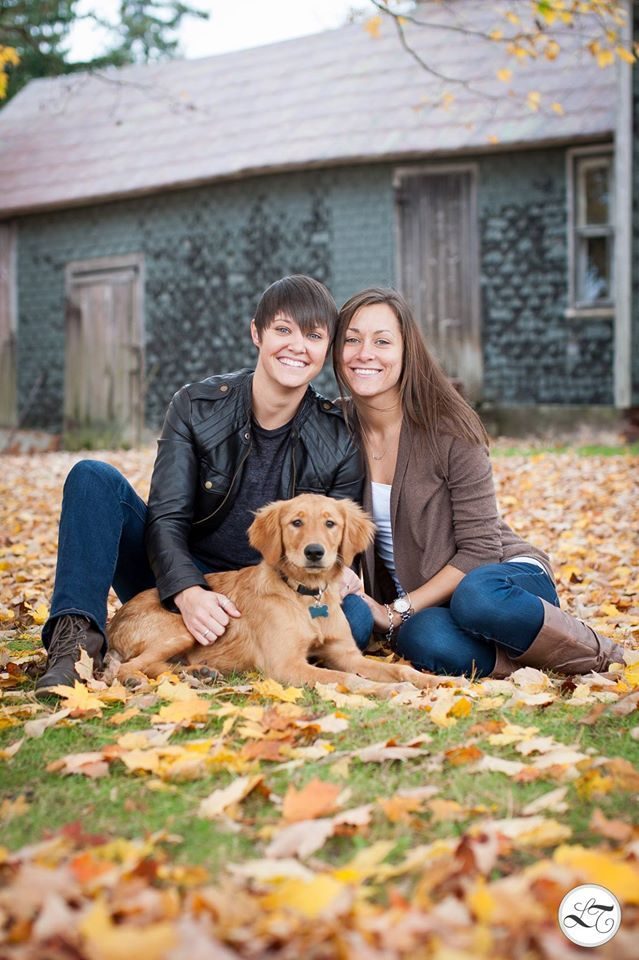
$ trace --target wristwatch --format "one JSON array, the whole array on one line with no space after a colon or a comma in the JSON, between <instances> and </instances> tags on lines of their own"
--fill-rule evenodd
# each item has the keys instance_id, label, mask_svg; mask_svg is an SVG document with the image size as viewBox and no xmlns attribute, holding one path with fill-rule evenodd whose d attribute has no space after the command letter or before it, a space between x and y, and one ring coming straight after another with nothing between
<instances>
[{"instance_id":1,"label":"wristwatch","mask_svg":"<svg viewBox=\"0 0 639 960\"><path fill-rule=\"evenodd\" d=\"M412 614L412 603L408 594L396 598L391 605L393 610L399 614L401 619L401 622L404 623L409 620Z\"/></svg>"}]
</instances>

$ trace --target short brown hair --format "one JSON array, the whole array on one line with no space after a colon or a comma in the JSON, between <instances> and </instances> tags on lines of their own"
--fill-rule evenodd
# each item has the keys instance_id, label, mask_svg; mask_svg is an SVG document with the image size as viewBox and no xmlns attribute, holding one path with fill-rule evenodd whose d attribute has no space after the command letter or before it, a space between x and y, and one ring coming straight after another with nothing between
<instances>
[{"instance_id":1,"label":"short brown hair","mask_svg":"<svg viewBox=\"0 0 639 960\"><path fill-rule=\"evenodd\" d=\"M455 388L427 347L422 333L406 300L393 288L370 287L348 299L340 310L333 348L333 367L340 391L344 396L348 393L342 373L342 356L347 330L356 312L363 307L378 304L387 304L396 316L400 329L403 346L403 361L399 385L400 399L404 416L418 429L425 433L435 447L435 437L441 430L473 443L488 443L487 434L477 414ZM355 426L361 430L356 401L353 397Z\"/></svg>"},{"instance_id":2,"label":"short brown hair","mask_svg":"<svg viewBox=\"0 0 639 960\"><path fill-rule=\"evenodd\" d=\"M276 281L264 291L257 305L254 316L255 327L260 338L264 330L269 327L278 313L282 313L296 322L303 334L311 333L318 326L326 329L331 340L334 336L338 314L336 302L324 284L306 275L291 275Z\"/></svg>"}]
</instances>

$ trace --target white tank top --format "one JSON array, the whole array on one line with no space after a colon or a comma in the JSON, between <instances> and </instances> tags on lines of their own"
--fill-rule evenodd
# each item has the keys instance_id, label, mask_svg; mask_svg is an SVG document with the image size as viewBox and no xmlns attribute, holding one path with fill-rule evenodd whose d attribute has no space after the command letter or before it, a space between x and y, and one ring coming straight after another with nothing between
<instances>
[{"instance_id":1,"label":"white tank top","mask_svg":"<svg viewBox=\"0 0 639 960\"><path fill-rule=\"evenodd\" d=\"M372 514L377 528L376 535L376 550L393 580L401 596L405 593L396 576L393 546L393 539L390 507L391 485L371 481L372 495Z\"/></svg>"}]
</instances>

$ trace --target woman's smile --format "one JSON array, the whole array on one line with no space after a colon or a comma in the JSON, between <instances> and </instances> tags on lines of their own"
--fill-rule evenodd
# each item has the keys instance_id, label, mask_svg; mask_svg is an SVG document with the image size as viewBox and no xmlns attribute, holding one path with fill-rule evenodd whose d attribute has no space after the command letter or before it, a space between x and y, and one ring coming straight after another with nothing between
<instances>
[{"instance_id":1,"label":"woman's smile","mask_svg":"<svg viewBox=\"0 0 639 960\"><path fill-rule=\"evenodd\" d=\"M363 306L354 314L346 332L342 356L343 377L353 395L371 398L390 391L396 391L402 373L403 351L403 341L398 321L392 309L384 303Z\"/></svg>"}]
</instances>

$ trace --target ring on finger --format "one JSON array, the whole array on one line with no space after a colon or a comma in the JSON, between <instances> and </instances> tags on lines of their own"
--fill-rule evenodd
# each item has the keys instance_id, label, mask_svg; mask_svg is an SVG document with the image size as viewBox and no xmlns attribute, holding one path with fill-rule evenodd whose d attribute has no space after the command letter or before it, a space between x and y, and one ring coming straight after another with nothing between
<instances>
[{"instance_id":1,"label":"ring on finger","mask_svg":"<svg viewBox=\"0 0 639 960\"><path fill-rule=\"evenodd\" d=\"M203 639L206 639L211 631L207 628L203 633L202 635Z\"/></svg>"}]
</instances>

